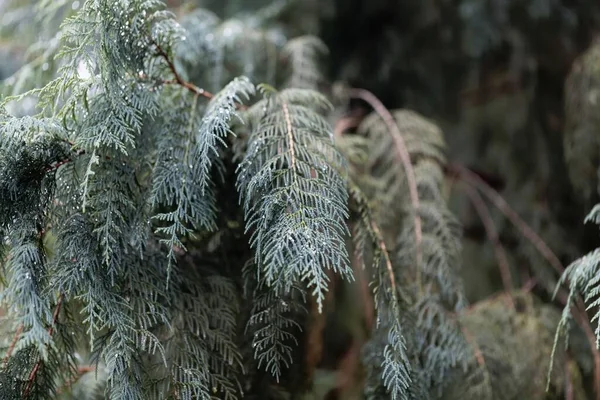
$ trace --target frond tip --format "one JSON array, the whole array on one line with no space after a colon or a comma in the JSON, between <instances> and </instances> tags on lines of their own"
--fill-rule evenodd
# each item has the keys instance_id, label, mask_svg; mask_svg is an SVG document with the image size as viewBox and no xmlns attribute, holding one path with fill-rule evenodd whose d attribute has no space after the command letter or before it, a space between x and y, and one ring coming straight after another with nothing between
<instances>
[{"instance_id":1,"label":"frond tip","mask_svg":"<svg viewBox=\"0 0 600 400\"><path fill-rule=\"evenodd\" d=\"M600 312L598 308L600 304L600 300L598 296L600 292L600 248L599 247L571 263L565 270L560 283L569 282L569 296L558 328L557 337L564 333L568 325L568 321L571 317L570 310L572 305L576 303L578 294L581 294L584 300L587 305L587 309L594 309L596 310L591 320L593 322L600 320ZM585 218L585 222L594 222L600 225L600 204L597 204ZM596 343L596 347L600 349L600 324L595 328ZM556 291L560 288L559 284Z\"/></svg>"},{"instance_id":2,"label":"frond tip","mask_svg":"<svg viewBox=\"0 0 600 400\"><path fill-rule=\"evenodd\" d=\"M327 268L349 279L353 278L343 237L348 233L344 222L348 215L347 206L347 194L342 176L338 172L343 165L341 156L334 147L331 127L319 112L330 108L329 102L322 96L310 90L288 89L262 100L249 110L249 118L252 128L247 154L238 169L238 189L243 200L247 231L253 230L250 242L255 251L255 260L260 272L267 285L287 293L296 281L305 281L316 299L320 311L328 286Z\"/></svg>"},{"instance_id":3,"label":"frond tip","mask_svg":"<svg viewBox=\"0 0 600 400\"><path fill-rule=\"evenodd\" d=\"M307 35L292 39L283 47L283 53L288 59L291 67L290 75L287 82L287 87L291 87L312 89L316 89L323 79L318 63L319 56L326 54L328 50L325 44L317 37L311 35Z\"/></svg>"},{"instance_id":4,"label":"frond tip","mask_svg":"<svg viewBox=\"0 0 600 400\"><path fill-rule=\"evenodd\" d=\"M194 178L199 180L203 196L205 189L208 185L210 180L210 169L213 156L218 155L217 143L225 145L224 140L227 134L231 132L230 125L234 118L240 118L236 110L236 106L249 98L255 91L254 86L247 77L241 76L233 80L228 84L210 101L197 134L195 149L194 151L196 163L194 171Z\"/></svg>"}]
</instances>

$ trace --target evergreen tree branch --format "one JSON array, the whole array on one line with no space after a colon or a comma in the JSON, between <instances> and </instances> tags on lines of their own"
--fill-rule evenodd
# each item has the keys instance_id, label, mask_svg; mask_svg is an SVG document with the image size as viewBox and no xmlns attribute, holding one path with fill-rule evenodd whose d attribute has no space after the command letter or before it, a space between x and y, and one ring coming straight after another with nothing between
<instances>
[{"instance_id":1,"label":"evergreen tree branch","mask_svg":"<svg viewBox=\"0 0 600 400\"><path fill-rule=\"evenodd\" d=\"M525 236L560 275L565 279L565 270L561 262L556 255L541 238L510 206L503 197L488 184L476 174L466 168L456 164L452 164L447 166L449 172L457 176L466 183L481 191L521 232ZM550 292L559 297L568 314L572 305L574 308L573 313L578 324L584 331L593 353L594 363L594 383L597 400L600 400L600 352L597 345L597 339L598 335L595 335L585 311L586 308L581 299L573 300L571 297L573 293L567 296L561 295L562 291L559 284L555 289L545 287ZM556 339L565 328L564 323L566 317L563 311L563 318L557 329ZM552 362L551 360L550 371L552 367ZM556 350L556 343L553 352Z\"/></svg>"},{"instance_id":2,"label":"evergreen tree branch","mask_svg":"<svg viewBox=\"0 0 600 400\"><path fill-rule=\"evenodd\" d=\"M254 294L253 305L248 325L253 331L254 358L258 361L258 367L266 369L278 380L284 368L292 363L292 347L296 342L295 331L301 327L292 315L305 309L300 303L303 296L302 282L311 290L317 304L317 311L321 313L326 292L329 288L328 269L346 279L352 279L352 271L348 264L347 250L343 239L348 229L344 222L347 217L347 195L341 173L345 164L333 144L331 128L322 115L331 105L324 96L308 89L287 89L278 93L270 90L267 97L249 109L248 117L252 130L245 157L238 167L238 189L245 213L246 231L251 231L250 245L255 249Z\"/></svg>"},{"instance_id":3,"label":"evergreen tree branch","mask_svg":"<svg viewBox=\"0 0 600 400\"><path fill-rule=\"evenodd\" d=\"M318 65L319 56L329 53L327 47L318 37L310 35L306 35L291 39L283 48L283 55L290 65L292 70L289 78L286 83L287 87L303 88L317 90L323 78L322 74Z\"/></svg>"},{"instance_id":4,"label":"evergreen tree branch","mask_svg":"<svg viewBox=\"0 0 600 400\"><path fill-rule=\"evenodd\" d=\"M363 89L347 89L350 97L361 99L367 102L383 120L387 127L392 139L399 158L404 168L407 179L410 197L414 212L413 219L414 226L415 242L417 281L417 287L422 288L421 268L422 260L422 222L419 214L420 204L419 196L417 188L417 183L413 167L407 147L402 134L399 129L393 117L389 111L378 98L368 91Z\"/></svg>"},{"instance_id":5,"label":"evergreen tree branch","mask_svg":"<svg viewBox=\"0 0 600 400\"><path fill-rule=\"evenodd\" d=\"M251 107L249 119L254 126L245 158L238 168L238 190L244 205L247 232L253 230L250 243L256 249L255 260L263 279L280 293L285 293L299 280L305 280L316 296L320 312L328 282L325 270L331 269L349 280L352 276L343 239L347 229L343 222L347 215L347 194L339 170L343 169L344 162L333 145L331 128L319 111L328 109L331 105L324 97L313 91L304 89L287 89L263 100Z\"/></svg>"},{"instance_id":6,"label":"evergreen tree branch","mask_svg":"<svg viewBox=\"0 0 600 400\"><path fill-rule=\"evenodd\" d=\"M511 293L513 289L512 279L510 271L510 267L505 250L500 241L497 230L486 205L477 191L468 185L464 186L465 190L484 226L488 239L493 245L505 291ZM512 298L509 296L511 304L513 303Z\"/></svg>"},{"instance_id":7,"label":"evergreen tree branch","mask_svg":"<svg viewBox=\"0 0 600 400\"><path fill-rule=\"evenodd\" d=\"M302 327L298 321L298 316L305 314L306 310L304 306L304 292L298 287L294 287L287 293L280 293L259 283L254 290L251 316L247 323L246 332L252 332L252 344L254 357L258 362L258 368L263 368L273 376L278 383L284 370L294 362L292 354L294 347L298 345L297 334L302 331Z\"/></svg>"},{"instance_id":8,"label":"evergreen tree branch","mask_svg":"<svg viewBox=\"0 0 600 400\"><path fill-rule=\"evenodd\" d=\"M404 302L399 295L399 284L382 232L372 216L371 208L359 187L352 181L348 179L348 190L357 207L360 219L357 228L357 234L354 238L357 254L362 255L366 235L369 240L369 245L372 246L373 254L374 293L376 310L378 314L375 333L386 331L386 339L381 350L383 357L378 362L381 369L380 376L387 391L391 394L393 399L407 399L407 394L411 381L411 365L406 352L406 341L404 335L404 323L401 310Z\"/></svg>"},{"instance_id":9,"label":"evergreen tree branch","mask_svg":"<svg viewBox=\"0 0 600 400\"><path fill-rule=\"evenodd\" d=\"M175 81L163 81L163 83L168 84L172 84L174 83L179 85L190 91L196 95L202 96L211 100L214 96L213 94L203 89L198 87L192 83L185 80L181 77L176 68L173 62L165 50L152 38L151 42L155 47L158 55L166 62L169 69L175 78Z\"/></svg>"},{"instance_id":10,"label":"evergreen tree branch","mask_svg":"<svg viewBox=\"0 0 600 400\"><path fill-rule=\"evenodd\" d=\"M167 53L156 41L152 40L152 43L155 47L158 55L166 62L169 69L174 76L174 80L166 80L160 81L164 84L176 84L188 90L197 96L201 96L208 99L212 99L216 96L214 94L204 89L199 87L188 81L184 80L178 72L173 62ZM236 103L236 108L244 110L247 109L247 106L241 103Z\"/></svg>"},{"instance_id":11,"label":"evergreen tree branch","mask_svg":"<svg viewBox=\"0 0 600 400\"><path fill-rule=\"evenodd\" d=\"M398 302L397 290L395 290L397 284L393 268L386 245L381 232L379 228L375 222L371 220L371 229L372 229L378 246L384 261L389 278L390 284L391 289L392 287L392 294L394 302Z\"/></svg>"},{"instance_id":12,"label":"evergreen tree branch","mask_svg":"<svg viewBox=\"0 0 600 400\"><path fill-rule=\"evenodd\" d=\"M473 349L476 361L484 376L484 382L486 393L489 397L489 398L493 398L493 393L491 383L491 377L481 348L469 330L465 326L461 326L461 330L466 340L470 344ZM508 299L512 302L512 297L508 296Z\"/></svg>"},{"instance_id":13,"label":"evergreen tree branch","mask_svg":"<svg viewBox=\"0 0 600 400\"><path fill-rule=\"evenodd\" d=\"M25 399L27 398L36 378L37 373L42 366L43 361L41 357L36 362L27 379L27 385L25 388L23 395ZM54 311L52 318L52 322L48 330L48 336L52 337L56 325L58 320L58 316L63 302L64 296L61 294L58 298Z\"/></svg>"},{"instance_id":14,"label":"evergreen tree branch","mask_svg":"<svg viewBox=\"0 0 600 400\"><path fill-rule=\"evenodd\" d=\"M466 168L456 164L448 165L449 172L456 174L462 180L479 190L503 213L536 248L540 253L561 276L564 271L564 267L556 255L545 242L510 206L502 197L500 194L476 174Z\"/></svg>"}]
</instances>

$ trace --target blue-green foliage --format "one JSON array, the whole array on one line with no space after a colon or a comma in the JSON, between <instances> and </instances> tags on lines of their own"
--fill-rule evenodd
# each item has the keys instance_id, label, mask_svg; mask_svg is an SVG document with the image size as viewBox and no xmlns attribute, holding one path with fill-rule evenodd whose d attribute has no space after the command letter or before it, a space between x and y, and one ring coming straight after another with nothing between
<instances>
[{"instance_id":1,"label":"blue-green foliage","mask_svg":"<svg viewBox=\"0 0 600 400\"><path fill-rule=\"evenodd\" d=\"M305 298L303 287L296 285L286 293L279 292L265 285L264 281L253 283L254 264L250 263L246 270L246 290L251 292L252 303L251 316L247 322L246 332L252 334L252 345L254 357L257 361L257 367L262 368L274 376L277 381L285 370L293 363L293 350L298 344L297 336L302 329L300 321L306 311L303 305Z\"/></svg>"},{"instance_id":2,"label":"blue-green foliage","mask_svg":"<svg viewBox=\"0 0 600 400\"><path fill-rule=\"evenodd\" d=\"M367 163L372 180L360 183L369 191L374 191L377 197L369 200L378 205L377 214L370 211L369 203L360 190L351 188L351 192L360 212L359 236L355 246L360 250L372 248L371 264L374 272L375 302L378 317L372 338L365 351L364 361L374 369L368 373L366 393L369 398L376 398L383 393L389 393L393 399L420 399L437 398L443 391L453 369L466 365L473 356L473 352L452 313L465 306L462 284L456 273L460 265L460 227L446 205L441 193L443 178L444 144L440 129L417 114L406 110L398 110L392 113L411 158L420 206L417 210L408 195L406 173L398 165L398 149L380 115L373 114L362 121L359 131L371 138L367 148ZM421 232L416 232L415 213L420 218ZM396 240L387 244L381 231ZM403 204L403 208L393 207L397 202ZM383 194L380 188L387 188Z\"/></svg>"},{"instance_id":3,"label":"blue-green foliage","mask_svg":"<svg viewBox=\"0 0 600 400\"><path fill-rule=\"evenodd\" d=\"M375 308L377 312L377 320L373 336L363 351L365 364L371 366L368 370L367 382L380 382L382 385L367 385L365 392L366 398L377 398L387 391L396 399L409 399L410 388L415 386L411 377L412 367L408 356L407 345L405 336L410 324L405 317L408 313L409 302L400 291L392 263L382 233L375 220L369 201L363 192L351 179L348 183L348 189L356 211L358 219L353 237L355 250L353 255L365 266L365 254L371 253L371 263L373 271L373 287ZM380 386L385 389L380 391Z\"/></svg>"},{"instance_id":4,"label":"blue-green foliage","mask_svg":"<svg viewBox=\"0 0 600 400\"><path fill-rule=\"evenodd\" d=\"M333 146L331 128L320 114L331 107L326 99L314 92L304 89L287 89L278 93L268 93L266 98L254 105L247 114L251 129L247 152L238 168L238 185L245 212L246 230L251 232L250 244L255 250L255 272L257 281L252 312L248 327L254 331L253 348L260 365L278 378L283 368L292 362L291 350L295 340L294 335L301 327L293 317L303 310L298 301L300 284L306 285L321 311L328 280L327 269L352 280L344 239L347 229L344 222L347 217L347 193L339 170L344 165L341 156Z\"/></svg>"},{"instance_id":5,"label":"blue-green foliage","mask_svg":"<svg viewBox=\"0 0 600 400\"><path fill-rule=\"evenodd\" d=\"M206 11L193 11L180 25L160 0L88 0L69 11L66 3L41 2L46 17L68 14L60 29L60 41L43 57L58 56L50 65L50 81L36 89L26 68L15 79L31 90L3 102L13 112L23 100L36 104L38 116L15 117L3 108L0 112L0 298L10 311L6 319L16 345L4 347L0 398L52 398L70 391L70 382L81 380L94 389L85 395L125 399L239 399L243 394L242 375L253 362L277 380L293 362L307 290L322 308L330 272L352 279L346 248L348 210L343 158L333 146L332 129L325 117L332 107L324 96L307 89L287 89L255 102L255 82L277 85L278 64L285 39L279 32L262 30L260 17L221 21ZM247 269L248 300L253 301L247 315L239 306L241 265L252 257L257 267ZM304 77L296 67L297 85L313 88L315 71ZM248 236L232 234L242 222L245 213ZM250 341L248 352L239 336L243 324ZM96 369L98 382L92 383L89 368ZM15 93L14 79L3 90ZM243 158L239 166L230 146ZM243 208L236 201L236 194L243 199ZM225 202L224 193L235 194ZM72 393L82 393L76 384ZM263 17L272 18L271 8Z\"/></svg>"},{"instance_id":6,"label":"blue-green foliage","mask_svg":"<svg viewBox=\"0 0 600 400\"><path fill-rule=\"evenodd\" d=\"M219 90L234 76L244 75L255 82L265 82L273 85L278 79L278 59L281 55L280 50L286 39L280 31L262 27L264 21L269 15L261 16L259 13L222 20L210 11L201 9L192 11L183 17L181 21L182 26L186 28L188 38L202 37L207 39L202 41L188 40L179 43L176 48L176 52L179 57L179 62L187 79L193 82L201 82L204 88L215 91Z\"/></svg>"},{"instance_id":7,"label":"blue-green foliage","mask_svg":"<svg viewBox=\"0 0 600 400\"><path fill-rule=\"evenodd\" d=\"M15 151L11 153L4 153L0 160L0 214L0 234L8 247L5 255L0 247L0 257L7 257L3 266L4 276L7 280L7 289L0 294L2 300L10 303L20 315L19 319L24 328L19 347L34 345L43 357L47 357L47 347L52 341L46 330L46 325L52 322L52 305L56 300L54 295L50 296L44 293L48 273L47 262L41 236L39 232L44 224L44 213L52 198L54 187L52 176L47 174L48 167L68 154L65 146L51 136L34 138L27 135L11 135L14 139ZM9 118L7 123L0 122L0 135L11 128L10 122L16 123ZM31 126L27 120L21 127L23 131ZM19 171L19 175L12 175L14 170Z\"/></svg>"},{"instance_id":8,"label":"blue-green foliage","mask_svg":"<svg viewBox=\"0 0 600 400\"><path fill-rule=\"evenodd\" d=\"M174 247L186 249L180 238L197 229L215 229L216 209L212 165L219 162L219 150L226 146L225 140L230 132L229 126L235 118L239 119L236 107L254 93L254 86L245 76L233 80L211 100L203 113L199 110L197 94L192 100L190 108L168 113L166 125L185 126L185 131L158 138L158 159L155 166L151 200L152 207L166 206L168 211L158 213L153 217L166 225L157 228L156 233L165 236L162 240L169 250L169 261L175 260ZM184 118L187 114L189 123Z\"/></svg>"},{"instance_id":9,"label":"blue-green foliage","mask_svg":"<svg viewBox=\"0 0 600 400\"><path fill-rule=\"evenodd\" d=\"M568 283L569 289L568 298L559 323L556 334L556 341L564 334L568 340L568 335L569 325L572 320L572 307L578 307L577 302L581 294L588 310L591 309L596 309L591 321L597 323L600 319L600 312L597 307L600 305L600 300L598 296L600 293L600 248L598 248L576 260L567 267L556 290L558 291L562 284ZM593 222L600 225L600 204L596 204L586 217L585 222ZM596 324L595 334L596 338L596 346L600 348L600 325Z\"/></svg>"},{"instance_id":10,"label":"blue-green foliage","mask_svg":"<svg viewBox=\"0 0 600 400\"><path fill-rule=\"evenodd\" d=\"M269 96L250 108L248 118L253 127L246 154L238 169L238 185L245 211L246 229L252 233L250 244L255 250L255 260L260 278L270 287L279 292L285 293L290 291L295 282L306 281L321 310L328 280L326 273L328 269L352 280L344 239L347 229L344 222L347 217L347 193L339 169L343 162L341 156L333 146L331 128L325 119L318 114L330 108L328 101L322 96L312 91L300 89L289 89Z\"/></svg>"}]
</instances>

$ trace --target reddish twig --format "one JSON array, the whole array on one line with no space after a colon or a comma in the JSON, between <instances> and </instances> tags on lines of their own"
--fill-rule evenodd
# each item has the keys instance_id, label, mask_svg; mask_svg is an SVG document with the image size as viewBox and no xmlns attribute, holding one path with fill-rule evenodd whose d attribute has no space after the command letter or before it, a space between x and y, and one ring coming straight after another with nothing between
<instances>
[{"instance_id":1,"label":"reddish twig","mask_svg":"<svg viewBox=\"0 0 600 400\"><path fill-rule=\"evenodd\" d=\"M528 239L540 253L553 267L561 276L564 271L564 268L561 262L555 254L544 241L510 206L501 195L476 174L464 167L455 164L447 166L451 172L456 173L462 180L478 189L507 217L513 225L517 227L524 237Z\"/></svg>"},{"instance_id":2,"label":"reddish twig","mask_svg":"<svg viewBox=\"0 0 600 400\"><path fill-rule=\"evenodd\" d=\"M363 261L360 259L360 255L356 254L353 265L353 269L358 285L360 293L361 299L361 304L363 308L365 322L366 326L369 331L371 330L374 324L374 309L373 300L371 296L371 292L369 288L369 283L365 274ZM361 264L364 268L359 268Z\"/></svg>"},{"instance_id":3,"label":"reddish twig","mask_svg":"<svg viewBox=\"0 0 600 400\"><path fill-rule=\"evenodd\" d=\"M573 311L573 315L578 319L578 323L584 331L588 342L592 350L594 362L594 392L596 396L596 400L600 400L600 352L597 346L597 339L589 320L585 311L585 307L582 301L579 299L577 303L577 308Z\"/></svg>"},{"instance_id":4,"label":"reddish twig","mask_svg":"<svg viewBox=\"0 0 600 400\"><path fill-rule=\"evenodd\" d=\"M467 183L478 189L509 219L534 246L540 253L552 266L561 277L564 272L564 267L559 259L543 240L508 204L497 191L492 188L476 174L461 166L455 165L447 166L451 172L457 175ZM572 311L572 313L578 324L584 331L593 353L594 363L594 388L597 400L600 400L600 352L597 347L596 342L596 337L588 317L585 311L586 309L580 298ZM564 291L559 288L556 292L556 297L565 307L568 303L567 296ZM551 288L545 285L545 289L551 294L555 291Z\"/></svg>"},{"instance_id":5,"label":"reddish twig","mask_svg":"<svg viewBox=\"0 0 600 400\"><path fill-rule=\"evenodd\" d=\"M594 363L594 392L596 396L596 400L600 400L600 353L597 347L597 340L586 313L585 312L585 306L579 298L572 313L577 323L583 330L587 340L592 350ZM561 302L566 305L568 302L567 295L562 291L557 293L557 296Z\"/></svg>"},{"instance_id":6,"label":"reddish twig","mask_svg":"<svg viewBox=\"0 0 600 400\"><path fill-rule=\"evenodd\" d=\"M167 84L176 84L188 90L196 95L211 99L215 97L212 93L204 89L199 87L188 81L184 80L178 72L173 62L170 58L167 53L156 41L152 40L152 43L155 47L158 55L166 62L169 69L172 73L175 79L171 80L165 80L160 83ZM238 108L246 108L243 104L238 104Z\"/></svg>"},{"instance_id":7,"label":"reddish twig","mask_svg":"<svg viewBox=\"0 0 600 400\"><path fill-rule=\"evenodd\" d=\"M479 193L473 188L467 185L463 185L466 193L474 207L478 215L484 226L488 239L493 245L505 291L510 292L513 290L513 286L508 259L504 248L501 243L493 220L487 207Z\"/></svg>"},{"instance_id":8,"label":"reddish twig","mask_svg":"<svg viewBox=\"0 0 600 400\"><path fill-rule=\"evenodd\" d=\"M537 284L537 282L535 278L530 278L525 282L521 288L522 291L526 293L530 292Z\"/></svg>"},{"instance_id":9,"label":"reddish twig","mask_svg":"<svg viewBox=\"0 0 600 400\"><path fill-rule=\"evenodd\" d=\"M46 173L58 170L60 167L68 163L73 161L72 157L70 156L69 156L61 160L59 160L47 166L45 170ZM74 155L77 156L85 154L85 150L81 149L80 149L76 151L75 150ZM72 146L74 146L75 145L71 142L64 140L64 141ZM106 157L107 159L111 159L107 156Z\"/></svg>"},{"instance_id":10,"label":"reddish twig","mask_svg":"<svg viewBox=\"0 0 600 400\"><path fill-rule=\"evenodd\" d=\"M72 161L71 157L60 160L54 163L46 168L46 172L49 172L58 170L61 166L66 164Z\"/></svg>"},{"instance_id":11,"label":"reddish twig","mask_svg":"<svg viewBox=\"0 0 600 400\"><path fill-rule=\"evenodd\" d=\"M28 382L26 387L24 391L24 398L27 398L32 387L37 374L42 365L42 359L40 358L36 363L33 368L28 377ZM52 336L54 332L54 328L57 322L63 299L63 295L61 294L58 299L53 315L52 319L52 323L48 329L49 336Z\"/></svg>"},{"instance_id":12,"label":"reddish twig","mask_svg":"<svg viewBox=\"0 0 600 400\"><path fill-rule=\"evenodd\" d=\"M153 40L152 43L155 47L158 55L166 62L169 69L172 73L175 79L171 80L164 80L159 83L166 84L176 84L188 90L198 96L202 96L208 99L212 99L216 96L208 91L195 85L194 84L183 79L177 70L174 64L171 60L166 52L157 42ZM236 103L236 108L244 110L248 108L244 104Z\"/></svg>"},{"instance_id":13,"label":"reddish twig","mask_svg":"<svg viewBox=\"0 0 600 400\"><path fill-rule=\"evenodd\" d=\"M465 326L461 325L461 331L467 342L473 346L474 356L479 366L482 370L484 375L484 379L486 384L486 389L488 390L488 394L491 394L491 381L484 356L479 345L476 340L470 332Z\"/></svg>"},{"instance_id":14,"label":"reddish twig","mask_svg":"<svg viewBox=\"0 0 600 400\"><path fill-rule=\"evenodd\" d=\"M171 60L168 55L156 41L152 40L152 44L154 45L159 56L166 62L169 69L172 73L175 79L171 81L164 81L161 83L170 84L177 84L185 88L193 93L207 98L211 100L214 96L213 94L200 88L193 84L184 80L178 73L174 64Z\"/></svg>"},{"instance_id":15,"label":"reddish twig","mask_svg":"<svg viewBox=\"0 0 600 400\"><path fill-rule=\"evenodd\" d=\"M334 137L336 138L342 135L346 130L357 127L360 123L362 116L346 116L336 121L334 129Z\"/></svg>"},{"instance_id":16,"label":"reddish twig","mask_svg":"<svg viewBox=\"0 0 600 400\"><path fill-rule=\"evenodd\" d=\"M70 380L66 382L57 390L56 394L59 395L63 393L67 390L67 388L70 390L73 384L77 382L81 376L85 374L85 373L92 372L95 370L95 366L80 366L82 367L78 367L75 374Z\"/></svg>"},{"instance_id":17,"label":"reddish twig","mask_svg":"<svg viewBox=\"0 0 600 400\"><path fill-rule=\"evenodd\" d=\"M317 368L322 359L323 349L323 334L326 324L326 313L321 312L320 307L312 296L310 300L311 309L310 310L307 336L306 340L307 346L305 361L306 365L305 369L306 377L306 382L312 382Z\"/></svg>"},{"instance_id":18,"label":"reddish twig","mask_svg":"<svg viewBox=\"0 0 600 400\"><path fill-rule=\"evenodd\" d=\"M565 370L565 400L574 400L573 386L572 379L573 379L571 371L571 362L572 362L571 358L567 353L567 364Z\"/></svg>"},{"instance_id":19,"label":"reddish twig","mask_svg":"<svg viewBox=\"0 0 600 400\"><path fill-rule=\"evenodd\" d=\"M13 339L8 349L3 361L3 365L6 366L11 355L21 334L23 329L23 325L21 324L17 329L17 330Z\"/></svg>"},{"instance_id":20,"label":"reddish twig","mask_svg":"<svg viewBox=\"0 0 600 400\"><path fill-rule=\"evenodd\" d=\"M396 301L396 293L397 289L395 276L393 271L393 267L388 253L386 245L380 230L378 226L373 222L371 222L371 228L375 234L378 243L377 243L383 256L390 281L390 285L392 290L394 294L394 298Z\"/></svg>"},{"instance_id":21,"label":"reddish twig","mask_svg":"<svg viewBox=\"0 0 600 400\"><path fill-rule=\"evenodd\" d=\"M364 89L348 89L348 95L351 97L361 99L367 102L383 120L386 125L391 136L396 150L400 160L404 168L407 180L410 198L414 211L415 241L417 271L417 287L422 288L420 265L422 257L421 253L422 231L422 226L421 219L419 214L420 204L416 180L410 156L403 137L393 117L389 111L374 94Z\"/></svg>"},{"instance_id":22,"label":"reddish twig","mask_svg":"<svg viewBox=\"0 0 600 400\"><path fill-rule=\"evenodd\" d=\"M351 346L342 358L338 364L338 373L335 385L335 388L340 392L347 390L353 383L359 366L361 344L358 341L354 340Z\"/></svg>"}]
</instances>

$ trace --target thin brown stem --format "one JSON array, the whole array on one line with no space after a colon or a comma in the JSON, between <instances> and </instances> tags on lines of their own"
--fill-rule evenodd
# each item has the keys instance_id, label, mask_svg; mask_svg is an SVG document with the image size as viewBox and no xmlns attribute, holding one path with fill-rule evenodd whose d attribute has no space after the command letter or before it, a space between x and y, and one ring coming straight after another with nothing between
<instances>
[{"instance_id":1,"label":"thin brown stem","mask_svg":"<svg viewBox=\"0 0 600 400\"><path fill-rule=\"evenodd\" d=\"M47 166L45 170L46 173L56 171L62 166L68 163L73 161L73 157L69 156L65 158L57 161ZM81 149L78 150L73 152L73 155L77 156L85 154L85 150ZM68 143L72 145L74 145L70 142L66 142Z\"/></svg>"},{"instance_id":2,"label":"thin brown stem","mask_svg":"<svg viewBox=\"0 0 600 400\"><path fill-rule=\"evenodd\" d=\"M565 367L565 400L574 400L573 379L571 367L573 360L569 353L567 353L567 361Z\"/></svg>"},{"instance_id":3,"label":"thin brown stem","mask_svg":"<svg viewBox=\"0 0 600 400\"><path fill-rule=\"evenodd\" d=\"M540 253L552 266L558 273L562 275L564 268L561 262L555 254L538 234L514 211L501 195L476 174L464 167L455 164L448 167L450 170L458 175L462 180L478 189L510 220L513 225L517 227L524 237L528 239Z\"/></svg>"},{"instance_id":4,"label":"thin brown stem","mask_svg":"<svg viewBox=\"0 0 600 400\"><path fill-rule=\"evenodd\" d=\"M3 361L3 365L6 366L15 347L21 334L23 329L23 325L21 323L17 329L17 330L13 339L8 349Z\"/></svg>"},{"instance_id":5,"label":"thin brown stem","mask_svg":"<svg viewBox=\"0 0 600 400\"><path fill-rule=\"evenodd\" d=\"M597 347L597 341L596 336L592 328L585 310L585 306L579 298L572 312L572 313L577 323L583 330L587 340L592 350L594 363L594 392L596 400L600 400L600 352ZM568 304L567 295L561 292L560 291L557 295L562 303Z\"/></svg>"},{"instance_id":6,"label":"thin brown stem","mask_svg":"<svg viewBox=\"0 0 600 400\"><path fill-rule=\"evenodd\" d=\"M581 300L578 300L577 307L573 312L580 325L584 331L588 342L593 353L594 365L594 392L597 400L600 400L600 352L597 346L597 339L585 311L585 306Z\"/></svg>"},{"instance_id":7,"label":"thin brown stem","mask_svg":"<svg viewBox=\"0 0 600 400\"><path fill-rule=\"evenodd\" d=\"M174 80L164 81L161 83L168 84L177 84L185 88L193 93L197 95L203 96L211 100L214 96L213 94L204 90L189 82L184 80L180 75L177 70L174 64L166 52L157 42L153 40L152 43L155 47L158 54L167 64L175 79Z\"/></svg>"},{"instance_id":8,"label":"thin brown stem","mask_svg":"<svg viewBox=\"0 0 600 400\"><path fill-rule=\"evenodd\" d=\"M336 121L334 129L334 137L337 138L341 136L345 131L349 129L354 128L359 125L361 117L355 116L346 116Z\"/></svg>"},{"instance_id":9,"label":"thin brown stem","mask_svg":"<svg viewBox=\"0 0 600 400\"><path fill-rule=\"evenodd\" d=\"M157 54L166 62L169 69L172 73L175 79L171 80L164 80L159 83L166 84L176 84L184 88L193 93L197 96L202 96L208 99L212 99L216 96L208 91L204 89L199 87L188 81L184 80L178 72L174 64L166 52L159 44L152 40L152 44L156 47ZM244 110L248 108L244 104L236 103L236 108Z\"/></svg>"},{"instance_id":10,"label":"thin brown stem","mask_svg":"<svg viewBox=\"0 0 600 400\"><path fill-rule=\"evenodd\" d=\"M352 264L353 270L359 287L361 298L361 303L364 313L365 323L369 331L372 329L374 321L374 310L373 301L369 287L369 283L365 272L363 254L360 252L355 252L354 261ZM358 236L356 225L353 229L353 237Z\"/></svg>"},{"instance_id":11,"label":"thin brown stem","mask_svg":"<svg viewBox=\"0 0 600 400\"><path fill-rule=\"evenodd\" d=\"M495 225L488 208L479 193L472 187L467 185L463 185L465 191L484 226L488 239L493 245L505 291L511 292L513 289L512 279L507 255L504 248L501 243Z\"/></svg>"},{"instance_id":12,"label":"thin brown stem","mask_svg":"<svg viewBox=\"0 0 600 400\"><path fill-rule=\"evenodd\" d=\"M476 360L484 375L484 379L488 395L491 394L491 380L489 372L487 368L486 361L481 349L476 340L471 333L465 326L461 326L461 331L467 342L473 346L474 356Z\"/></svg>"},{"instance_id":13,"label":"thin brown stem","mask_svg":"<svg viewBox=\"0 0 600 400\"><path fill-rule=\"evenodd\" d=\"M371 228L375 234L378 242L378 246L383 255L387 270L394 299L396 302L396 291L397 289L395 276L392 265L383 236L379 228L375 222L371 222Z\"/></svg>"},{"instance_id":14,"label":"thin brown stem","mask_svg":"<svg viewBox=\"0 0 600 400\"><path fill-rule=\"evenodd\" d=\"M509 219L534 246L540 253L552 266L561 277L564 272L564 267L558 258L545 242L541 238L508 204L500 194L492 188L482 179L476 174L464 167L457 165L448 166L450 172L459 176L462 180L478 189ZM597 400L600 400L600 352L597 347L595 334L592 328L583 303L579 298L572 312L578 324L584 331L593 353L594 363L594 388ZM556 291L556 297L565 307L568 303L567 294L559 288ZM554 292L553 288L544 285L546 290L550 293Z\"/></svg>"},{"instance_id":15,"label":"thin brown stem","mask_svg":"<svg viewBox=\"0 0 600 400\"><path fill-rule=\"evenodd\" d=\"M361 99L368 103L382 119L386 125L391 136L398 156L404 168L407 180L410 198L414 213L415 240L416 262L417 286L420 290L422 289L421 274L421 265L422 255L421 251L422 235L422 222L419 214L420 208L420 203L415 175L414 171L408 150L402 134L392 115L379 99L369 91L362 89L348 89L348 95L351 97Z\"/></svg>"},{"instance_id":16,"label":"thin brown stem","mask_svg":"<svg viewBox=\"0 0 600 400\"><path fill-rule=\"evenodd\" d=\"M537 280L534 278L529 278L523 285L521 288L522 291L526 293L531 292L533 289L537 284Z\"/></svg>"},{"instance_id":17,"label":"thin brown stem","mask_svg":"<svg viewBox=\"0 0 600 400\"><path fill-rule=\"evenodd\" d=\"M38 372L42 365L43 360L40 358L36 363L30 373L27 380L27 385L24 391L24 398L28 397ZM62 305L63 299L63 295L61 294L58 299L53 315L52 319L52 323L48 329L49 336L52 336L57 322L59 313Z\"/></svg>"}]
</instances>

